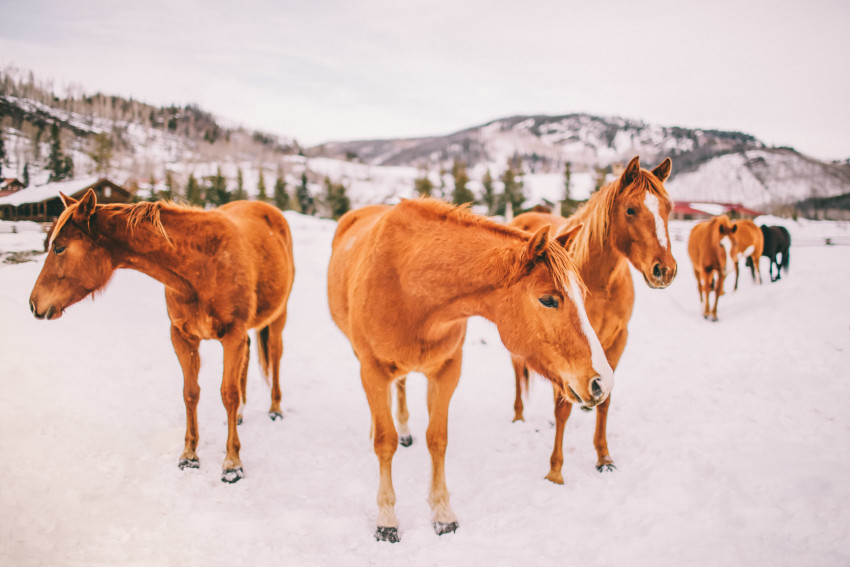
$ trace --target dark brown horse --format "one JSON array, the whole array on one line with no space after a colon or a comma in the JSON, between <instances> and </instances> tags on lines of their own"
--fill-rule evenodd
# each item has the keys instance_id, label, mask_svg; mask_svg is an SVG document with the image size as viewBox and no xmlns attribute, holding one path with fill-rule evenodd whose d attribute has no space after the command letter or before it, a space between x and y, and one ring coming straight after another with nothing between
<instances>
[{"instance_id":1,"label":"dark brown horse","mask_svg":"<svg viewBox=\"0 0 850 567\"><path fill-rule=\"evenodd\" d=\"M222 481L237 482L243 475L237 426L243 408L249 355L248 329L257 329L261 367L267 380L271 377L271 419L281 418L279 371L287 303L294 276L291 235L284 217L272 206L258 202L239 201L208 211L161 203L97 205L95 192L90 189L79 202L62 195L66 207L53 228L48 255L30 297L30 308L37 319L58 319L66 308L104 287L118 267L138 270L165 284L166 305L171 322L171 339L183 371L187 425L184 450L179 461L179 468L199 468L196 450L198 441L197 408L200 390L198 382L200 360L198 351L200 340L215 339L223 344L224 366L221 394L227 413L228 431Z\"/></svg>"},{"instance_id":2,"label":"dark brown horse","mask_svg":"<svg viewBox=\"0 0 850 567\"><path fill-rule=\"evenodd\" d=\"M462 352L468 317L480 315L496 323L505 347L530 367L553 382L559 395L590 408L604 401L613 386L613 373L585 312L583 286L563 242L550 239L548 226L532 234L504 226L436 200L404 201L395 207L373 206L349 212L340 219L334 239L328 274L329 307L334 321L349 339L360 364L360 376L371 410L374 447L379 463L377 539L398 542L391 463L399 441L390 410L391 383L412 371L421 371L428 379L429 424L425 436L432 460L430 502L434 529L439 534L457 530L457 520L451 508L445 478L448 406L460 376Z\"/></svg>"}]
</instances>

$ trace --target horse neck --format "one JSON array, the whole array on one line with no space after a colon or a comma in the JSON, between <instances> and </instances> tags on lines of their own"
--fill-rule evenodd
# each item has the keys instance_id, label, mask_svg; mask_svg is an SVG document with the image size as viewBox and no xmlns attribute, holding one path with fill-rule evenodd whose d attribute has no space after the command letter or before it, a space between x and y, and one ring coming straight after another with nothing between
<instances>
[{"instance_id":1,"label":"horse neck","mask_svg":"<svg viewBox=\"0 0 850 567\"><path fill-rule=\"evenodd\" d=\"M578 224L583 225L569 249L584 283L589 288L605 287L614 273L623 268L628 261L626 257L616 246L612 237L609 214L606 195L600 192L584 207L571 217L562 232Z\"/></svg>"},{"instance_id":2,"label":"horse neck","mask_svg":"<svg viewBox=\"0 0 850 567\"><path fill-rule=\"evenodd\" d=\"M168 287L186 293L192 293L194 288L188 276L186 247L176 247L171 240L167 239L155 228L143 222L133 228L130 224L126 210L118 208L113 210L104 209L94 216L92 229L100 244L110 251L117 268L135 269L159 281ZM169 212L161 209L159 218L166 234L173 238L176 232L173 217Z\"/></svg>"},{"instance_id":3,"label":"horse neck","mask_svg":"<svg viewBox=\"0 0 850 567\"><path fill-rule=\"evenodd\" d=\"M494 314L492 297L513 277L512 271L519 253L525 243L519 237L486 228L447 223L443 227L423 226L421 231L412 229L410 223L398 227L408 238L411 233L431 235L426 239L412 239L412 245L400 253L390 251L386 260L397 265L402 290L431 321L449 322L477 315L493 320Z\"/></svg>"}]
</instances>

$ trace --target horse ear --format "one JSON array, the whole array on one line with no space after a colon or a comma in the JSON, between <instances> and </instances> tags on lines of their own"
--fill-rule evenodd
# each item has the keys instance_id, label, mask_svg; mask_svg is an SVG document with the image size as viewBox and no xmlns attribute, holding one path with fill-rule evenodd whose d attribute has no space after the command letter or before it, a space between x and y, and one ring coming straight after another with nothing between
<instances>
[{"instance_id":1,"label":"horse ear","mask_svg":"<svg viewBox=\"0 0 850 567\"><path fill-rule=\"evenodd\" d=\"M564 248L569 249L570 246L575 239L584 224L578 224L565 232L559 235L554 239L564 247Z\"/></svg>"},{"instance_id":2,"label":"horse ear","mask_svg":"<svg viewBox=\"0 0 850 567\"><path fill-rule=\"evenodd\" d=\"M738 227L737 223L732 225L731 232L734 233L736 232Z\"/></svg>"},{"instance_id":3,"label":"horse ear","mask_svg":"<svg viewBox=\"0 0 850 567\"><path fill-rule=\"evenodd\" d=\"M545 225L534 234L529 241L524 251L523 258L525 264L533 265L538 261L545 252L549 243L549 239L550 225Z\"/></svg>"},{"instance_id":4,"label":"horse ear","mask_svg":"<svg viewBox=\"0 0 850 567\"><path fill-rule=\"evenodd\" d=\"M672 161L668 156L662 163L652 170L653 175L655 175L662 183L669 177L672 167Z\"/></svg>"},{"instance_id":5,"label":"horse ear","mask_svg":"<svg viewBox=\"0 0 850 567\"><path fill-rule=\"evenodd\" d=\"M639 156L635 156L629 163L621 175L621 184L623 188L631 184L637 179L640 169Z\"/></svg>"},{"instance_id":6,"label":"horse ear","mask_svg":"<svg viewBox=\"0 0 850 567\"><path fill-rule=\"evenodd\" d=\"M97 205L96 195L93 189L89 188L85 195L80 200L76 209L73 214L73 220L80 224L85 223L87 224L95 209L96 203Z\"/></svg>"},{"instance_id":7,"label":"horse ear","mask_svg":"<svg viewBox=\"0 0 850 567\"><path fill-rule=\"evenodd\" d=\"M60 198L62 201L65 207L66 208L75 203L77 203L77 200L73 199L74 198L68 196L61 192L59 192Z\"/></svg>"}]
</instances>

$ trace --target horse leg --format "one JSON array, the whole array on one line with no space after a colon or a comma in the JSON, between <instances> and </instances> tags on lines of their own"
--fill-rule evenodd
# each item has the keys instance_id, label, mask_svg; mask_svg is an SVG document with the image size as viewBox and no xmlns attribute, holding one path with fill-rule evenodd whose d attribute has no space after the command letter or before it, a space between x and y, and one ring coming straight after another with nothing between
<instances>
[{"instance_id":1,"label":"horse leg","mask_svg":"<svg viewBox=\"0 0 850 567\"><path fill-rule=\"evenodd\" d=\"M241 401L237 415L237 425L241 425L243 420L243 415L247 400L247 378L250 355L250 337L246 334L246 347L244 359L240 376L240 387Z\"/></svg>"},{"instance_id":2,"label":"horse leg","mask_svg":"<svg viewBox=\"0 0 850 567\"><path fill-rule=\"evenodd\" d=\"M718 321L717 312L717 307L719 298L723 293L724 282L725 278L722 272L718 272L717 278L717 282L715 290L715 294L714 303L713 307L711 311L711 321Z\"/></svg>"},{"instance_id":3,"label":"horse leg","mask_svg":"<svg viewBox=\"0 0 850 567\"><path fill-rule=\"evenodd\" d=\"M178 463L179 468L199 468L199 460L196 452L198 440L197 408L200 392L198 381L198 375L200 367L200 359L198 351L200 340L194 337L189 337L176 327L171 325L171 340L183 372L184 380L183 396L186 409L186 423L185 446Z\"/></svg>"},{"instance_id":4,"label":"horse leg","mask_svg":"<svg viewBox=\"0 0 850 567\"><path fill-rule=\"evenodd\" d=\"M739 278L739 262L737 258L734 262L735 274L735 278L734 291L737 291Z\"/></svg>"},{"instance_id":5,"label":"horse leg","mask_svg":"<svg viewBox=\"0 0 850 567\"><path fill-rule=\"evenodd\" d=\"M515 374L515 401L514 405L515 415L512 422L520 421L524 421L524 407L522 399L523 385L527 385L529 377L528 370L523 360L512 356L511 358L513 367Z\"/></svg>"},{"instance_id":6,"label":"horse leg","mask_svg":"<svg viewBox=\"0 0 850 567\"><path fill-rule=\"evenodd\" d=\"M710 298L711 290L713 289L715 293L715 298L718 297L717 291L714 285L714 271L710 271L706 274L705 287L704 312L703 315L705 319L709 318L711 313L710 306Z\"/></svg>"},{"instance_id":7,"label":"horse leg","mask_svg":"<svg viewBox=\"0 0 850 567\"><path fill-rule=\"evenodd\" d=\"M391 393L390 388L392 377L377 361L368 360L364 357L359 357L361 361L361 379L367 398L372 416L372 429L374 450L379 462L379 486L377 495L378 515L375 537L379 541L398 542L398 521L394 511L396 499L392 483L392 460L398 444L398 436L393 422L390 403Z\"/></svg>"},{"instance_id":8,"label":"horse leg","mask_svg":"<svg viewBox=\"0 0 850 567\"><path fill-rule=\"evenodd\" d=\"M399 443L404 447L408 447L412 445L412 435L408 426L409 416L408 408L406 398L406 376L400 378L396 381L397 407L397 411L396 415L398 424Z\"/></svg>"},{"instance_id":9,"label":"horse leg","mask_svg":"<svg viewBox=\"0 0 850 567\"><path fill-rule=\"evenodd\" d=\"M699 298L700 302L704 301L703 300L703 281L699 270L695 268L694 270L696 281L697 281Z\"/></svg>"},{"instance_id":10,"label":"horse leg","mask_svg":"<svg viewBox=\"0 0 850 567\"><path fill-rule=\"evenodd\" d=\"M445 456L447 444L447 424L449 403L458 383L461 370L462 349L460 347L453 357L447 360L437 372L428 375L428 393L427 397L429 416L429 423L426 433L426 439L432 462L432 478L430 494L428 499L432 512L432 521L435 532L439 535L455 532L459 526L449 501L449 494L445 479Z\"/></svg>"},{"instance_id":11,"label":"horse leg","mask_svg":"<svg viewBox=\"0 0 850 567\"><path fill-rule=\"evenodd\" d=\"M565 397L561 395L557 388L553 388L554 392L555 406L554 412L555 416L555 437L553 451L550 457L550 472L544 477L553 483L560 484L564 483L561 470L563 462L563 440L565 425L572 409L572 404Z\"/></svg>"},{"instance_id":12,"label":"horse leg","mask_svg":"<svg viewBox=\"0 0 850 567\"><path fill-rule=\"evenodd\" d=\"M607 399L596 407L597 411L596 427L594 435L594 443L597 453L598 458L596 467L599 472L611 471L616 469L613 459L610 456L607 444L607 417L611 399L610 393ZM623 353L627 341L628 333L627 328L616 336L610 346L606 348L606 356L612 369L616 370L619 361Z\"/></svg>"},{"instance_id":13,"label":"horse leg","mask_svg":"<svg viewBox=\"0 0 850 567\"><path fill-rule=\"evenodd\" d=\"M281 407L282 394L280 384L280 365L283 352L283 347L282 334L287 318L287 311L284 309L283 313L268 325L268 359L270 367L271 389L271 405L268 414L273 421L284 418Z\"/></svg>"},{"instance_id":14,"label":"horse leg","mask_svg":"<svg viewBox=\"0 0 850 567\"><path fill-rule=\"evenodd\" d=\"M227 483L234 483L244 477L241 461L239 457L240 443L237 430L237 417L241 401L240 387L242 370L246 356L247 341L245 341L246 331L242 329L225 335L222 339L224 368L221 389L222 401L227 413L228 433L226 445L226 455L222 466L223 470L221 480Z\"/></svg>"}]
</instances>

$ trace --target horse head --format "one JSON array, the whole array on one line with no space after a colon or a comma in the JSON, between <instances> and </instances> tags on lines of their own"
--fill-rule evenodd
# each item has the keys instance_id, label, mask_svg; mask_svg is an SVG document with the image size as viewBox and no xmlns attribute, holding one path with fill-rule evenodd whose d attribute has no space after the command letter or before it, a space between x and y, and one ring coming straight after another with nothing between
<instances>
[{"instance_id":1,"label":"horse head","mask_svg":"<svg viewBox=\"0 0 850 567\"><path fill-rule=\"evenodd\" d=\"M90 188L79 202L60 193L65 209L53 227L47 257L30 296L30 309L37 319L58 319L65 309L101 288L107 283L115 268L111 255L106 249L97 243L91 228L91 221L97 206L96 195Z\"/></svg>"},{"instance_id":2,"label":"horse head","mask_svg":"<svg viewBox=\"0 0 850 567\"><path fill-rule=\"evenodd\" d=\"M652 288L665 288L671 284L677 272L677 263L672 254L667 221L673 205L662 183L669 177L672 165L669 157L651 171L640 168L639 157L635 155L613 186L608 208L609 220L609 233L615 245L642 274L647 284Z\"/></svg>"},{"instance_id":3,"label":"horse head","mask_svg":"<svg viewBox=\"0 0 850 567\"><path fill-rule=\"evenodd\" d=\"M566 248L581 226L581 224L554 240L549 239L549 228L548 224L535 233L521 252L518 261L519 270L498 299L495 320L504 345L515 355L523 359L529 367L554 383L569 400L586 407L592 407L605 400L613 387L613 373L597 336L590 324L584 305L585 288Z\"/></svg>"}]
</instances>

